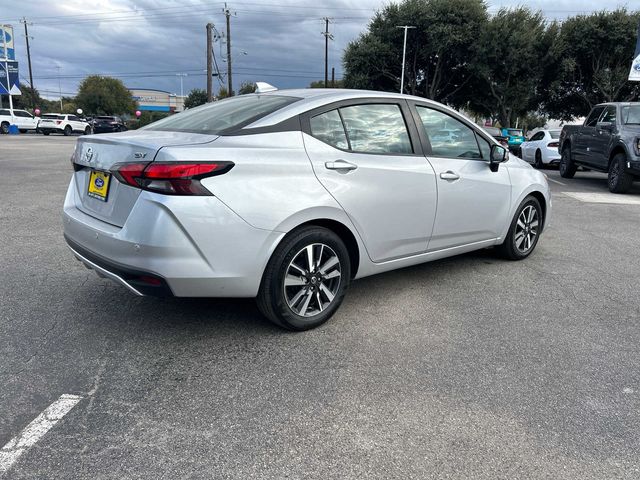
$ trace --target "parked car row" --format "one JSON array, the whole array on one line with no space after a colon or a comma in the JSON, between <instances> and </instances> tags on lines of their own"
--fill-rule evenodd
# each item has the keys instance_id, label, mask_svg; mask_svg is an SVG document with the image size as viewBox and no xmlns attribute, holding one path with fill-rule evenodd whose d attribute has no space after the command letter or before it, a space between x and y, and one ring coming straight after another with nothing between
<instances>
[{"instance_id":1,"label":"parked car row","mask_svg":"<svg viewBox=\"0 0 640 480\"><path fill-rule=\"evenodd\" d=\"M117 116L100 116L83 118L73 114L51 113L44 114L40 117L33 115L25 110L11 109L0 109L0 133L8 134L11 125L16 125L20 133L26 133L32 131L46 135L53 133L59 133L67 136L76 133L87 135L93 133L108 133L126 131L127 127L122 119Z\"/></svg>"}]
</instances>

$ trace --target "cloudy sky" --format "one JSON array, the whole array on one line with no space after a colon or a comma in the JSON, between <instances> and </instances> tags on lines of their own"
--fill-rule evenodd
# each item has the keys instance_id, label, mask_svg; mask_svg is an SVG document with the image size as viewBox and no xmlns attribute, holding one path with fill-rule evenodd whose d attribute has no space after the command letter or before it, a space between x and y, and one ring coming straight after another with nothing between
<instances>
[{"instance_id":1,"label":"cloudy sky","mask_svg":"<svg viewBox=\"0 0 640 480\"><path fill-rule=\"evenodd\" d=\"M159 89L180 94L180 73L184 73L184 92L206 86L205 23L212 22L221 34L225 27L224 3L204 0L61 0L0 0L0 23L12 24L15 30L16 54L22 79L29 79L23 25L18 21L24 17L28 20L35 87L47 98L58 98L59 82L63 95L75 95L80 80L89 73L117 76L129 87ZM335 67L337 79L342 75L341 54L345 46L366 28L368 20L375 11L390 2L383 0L251 0L227 2L232 15L231 29L234 89L243 81L266 81L281 88L302 87L324 76L324 26L323 17L332 18L330 30L334 37L330 45L329 65ZM604 8L612 9L622 5L632 9L640 8L640 0L617 3L598 0L533 0L527 3L532 9L540 9L548 19L559 19ZM488 1L489 11L525 3L521 0ZM218 41L215 45L215 56L220 69L226 73L225 53Z\"/></svg>"}]
</instances>

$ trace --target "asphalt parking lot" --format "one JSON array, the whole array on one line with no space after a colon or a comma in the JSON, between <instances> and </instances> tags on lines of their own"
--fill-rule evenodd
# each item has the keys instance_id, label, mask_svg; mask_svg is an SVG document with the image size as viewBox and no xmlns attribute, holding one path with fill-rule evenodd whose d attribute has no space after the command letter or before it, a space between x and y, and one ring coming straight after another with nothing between
<instances>
[{"instance_id":1,"label":"asphalt parking lot","mask_svg":"<svg viewBox=\"0 0 640 480\"><path fill-rule=\"evenodd\" d=\"M61 207L71 173L69 158L76 139L70 136L0 136L0 447L8 443L61 395L77 395L78 403L3 474L10 479L185 478L473 478L486 479L543 478L588 479L640 478L640 289L638 241L640 234L640 183L625 197L608 194L605 175L580 171L574 180L560 179L557 170L546 170L553 190L554 218L533 255L523 263L499 260L488 250L355 281L341 309L327 325L306 333L286 333L262 318L252 300L168 299L138 298L81 266L66 248L61 233Z\"/></svg>"}]
</instances>

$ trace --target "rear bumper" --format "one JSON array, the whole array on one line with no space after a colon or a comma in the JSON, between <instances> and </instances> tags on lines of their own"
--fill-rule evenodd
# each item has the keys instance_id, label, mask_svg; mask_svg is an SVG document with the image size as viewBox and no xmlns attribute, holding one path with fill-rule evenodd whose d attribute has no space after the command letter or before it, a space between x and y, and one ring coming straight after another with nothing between
<instances>
[{"instance_id":1,"label":"rear bumper","mask_svg":"<svg viewBox=\"0 0 640 480\"><path fill-rule=\"evenodd\" d=\"M65 201L63 217L65 239L77 258L100 274L117 282L136 294L190 297L256 297L265 266L273 250L284 234L255 228L249 225L215 197L181 197L161 195L142 191L122 228L97 219L78 209L77 189L72 179ZM140 277L152 278L151 284Z\"/></svg>"}]
</instances>

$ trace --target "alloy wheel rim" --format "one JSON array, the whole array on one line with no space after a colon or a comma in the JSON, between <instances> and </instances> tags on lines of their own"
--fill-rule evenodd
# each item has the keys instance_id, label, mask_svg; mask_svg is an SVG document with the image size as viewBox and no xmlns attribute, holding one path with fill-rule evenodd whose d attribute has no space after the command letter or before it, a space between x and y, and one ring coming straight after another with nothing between
<instances>
[{"instance_id":1,"label":"alloy wheel rim","mask_svg":"<svg viewBox=\"0 0 640 480\"><path fill-rule=\"evenodd\" d=\"M341 281L341 263L335 251L326 244L314 243L304 247L293 257L286 270L283 285L284 296L290 310L297 315L308 318L319 314L326 310L333 302L338 292Z\"/></svg>"},{"instance_id":2,"label":"alloy wheel rim","mask_svg":"<svg viewBox=\"0 0 640 480\"><path fill-rule=\"evenodd\" d=\"M537 209L532 205L528 205L523 208L518 217L516 225L514 240L517 250L522 253L526 253L531 250L538 235L539 221Z\"/></svg>"}]
</instances>

